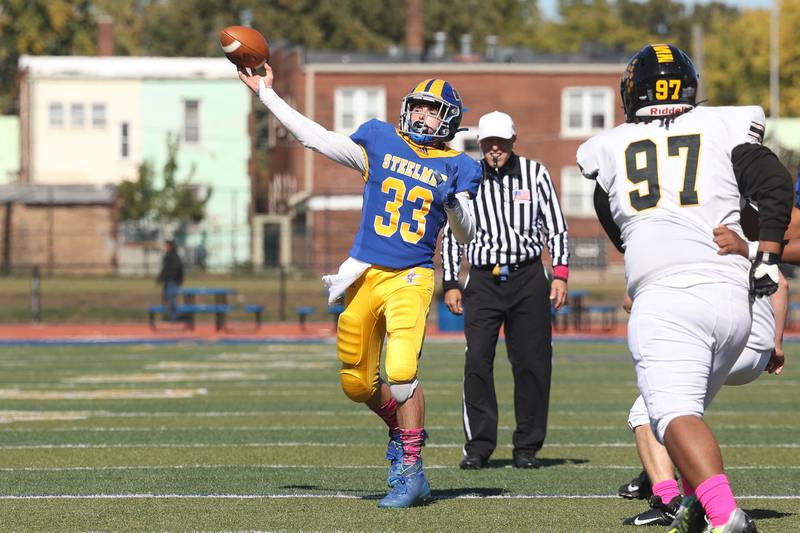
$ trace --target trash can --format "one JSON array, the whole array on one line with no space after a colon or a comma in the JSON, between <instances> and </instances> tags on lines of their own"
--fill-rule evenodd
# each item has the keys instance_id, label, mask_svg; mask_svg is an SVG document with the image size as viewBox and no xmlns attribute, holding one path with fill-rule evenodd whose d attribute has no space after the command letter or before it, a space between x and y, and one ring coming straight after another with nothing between
<instances>
[{"instance_id":1,"label":"trash can","mask_svg":"<svg viewBox=\"0 0 800 533\"><path fill-rule=\"evenodd\" d=\"M454 332L463 332L464 328L464 320L463 315L457 315L452 313L444 302L444 301L440 299L438 305L438 327L439 331Z\"/></svg>"}]
</instances>

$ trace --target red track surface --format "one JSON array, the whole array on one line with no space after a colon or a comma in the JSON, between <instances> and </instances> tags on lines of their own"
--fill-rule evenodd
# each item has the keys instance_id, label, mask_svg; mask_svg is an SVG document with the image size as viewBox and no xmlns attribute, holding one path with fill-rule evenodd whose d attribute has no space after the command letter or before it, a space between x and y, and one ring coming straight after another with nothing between
<instances>
[{"instance_id":1,"label":"red track surface","mask_svg":"<svg viewBox=\"0 0 800 533\"><path fill-rule=\"evenodd\" d=\"M209 341L229 339L263 339L267 341L271 339L328 340L335 338L334 326L329 322L308 323L303 329L296 322L266 323L257 331L253 324L244 322L229 324L227 330L222 332L215 331L212 322L199 322L193 332L184 328L182 324L168 324L159 323L155 331L150 329L146 323L46 323L42 324L22 323L12 323L0 324L0 341L117 341L121 340L162 341L171 340L182 341ZM555 338L586 337L625 337L625 324L608 331L597 328L575 332L571 329L565 332L555 331ZM427 330L427 338L458 341L463 339L462 332L440 332L435 325L430 325Z\"/></svg>"}]
</instances>

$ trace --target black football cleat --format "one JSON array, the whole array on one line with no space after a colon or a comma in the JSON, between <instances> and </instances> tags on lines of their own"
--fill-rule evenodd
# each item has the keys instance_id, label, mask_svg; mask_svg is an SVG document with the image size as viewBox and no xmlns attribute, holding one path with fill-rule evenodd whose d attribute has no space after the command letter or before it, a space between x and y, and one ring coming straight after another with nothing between
<instances>
[{"instance_id":1,"label":"black football cleat","mask_svg":"<svg viewBox=\"0 0 800 533\"><path fill-rule=\"evenodd\" d=\"M528 469L537 469L542 467L541 461L532 454L528 453L521 453L514 456L513 463L513 468Z\"/></svg>"},{"instance_id":2,"label":"black football cleat","mask_svg":"<svg viewBox=\"0 0 800 533\"><path fill-rule=\"evenodd\" d=\"M460 462L459 465L460 469L467 470L474 470L481 469L487 466L488 460L476 455L467 454Z\"/></svg>"},{"instance_id":3,"label":"black football cleat","mask_svg":"<svg viewBox=\"0 0 800 533\"><path fill-rule=\"evenodd\" d=\"M619 496L626 499L649 499L652 495L652 485L646 472L642 471L640 474L629 482L619 487L618 492Z\"/></svg>"},{"instance_id":4,"label":"black football cleat","mask_svg":"<svg viewBox=\"0 0 800 533\"><path fill-rule=\"evenodd\" d=\"M649 501L650 508L639 514L622 521L623 525L641 526L654 525L668 526L672 523L680 505L682 498L679 494L668 503L664 504L660 496L652 495Z\"/></svg>"}]
</instances>

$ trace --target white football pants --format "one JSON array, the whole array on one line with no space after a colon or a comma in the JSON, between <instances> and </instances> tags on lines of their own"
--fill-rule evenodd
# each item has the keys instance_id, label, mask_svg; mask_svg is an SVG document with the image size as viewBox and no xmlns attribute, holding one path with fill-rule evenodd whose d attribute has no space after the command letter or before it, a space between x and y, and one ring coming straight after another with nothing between
<instances>
[{"instance_id":1,"label":"white football pants","mask_svg":"<svg viewBox=\"0 0 800 533\"><path fill-rule=\"evenodd\" d=\"M634 301L628 326L628 342L637 376L637 383L649 416L649 421L658 440L663 443L666 428L674 418L690 415L702 417L705 409L725 382L745 346L751 331L751 311L748 292L745 287L728 283L711 283L682 288L676 288L653 284L639 291Z\"/></svg>"}]
</instances>

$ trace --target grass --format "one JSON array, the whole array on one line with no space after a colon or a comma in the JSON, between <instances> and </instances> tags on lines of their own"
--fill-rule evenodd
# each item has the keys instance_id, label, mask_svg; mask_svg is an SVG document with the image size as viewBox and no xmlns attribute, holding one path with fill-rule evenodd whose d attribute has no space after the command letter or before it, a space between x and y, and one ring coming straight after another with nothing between
<instances>
[{"instance_id":1,"label":"grass","mask_svg":"<svg viewBox=\"0 0 800 533\"><path fill-rule=\"evenodd\" d=\"M457 469L463 438L460 407L462 344L428 344L420 366L428 404L427 427L431 437L423 454L435 499L424 507L395 511L377 510L376 502L385 492L385 428L369 411L343 397L338 384L338 366L333 345L63 347L0 348L0 531L559 531L636 531L620 525L622 519L643 510L645 503L615 498L616 488L640 471L630 432L625 427L627 411L636 394L632 370L623 344L556 343L549 431L541 470L521 471L510 468L513 415L511 374L502 347L497 356L496 380L500 407L500 445L489 468L471 473ZM756 518L760 531L800 531L800 458L797 453L800 431L798 372L790 363L800 354L798 345L788 343L786 373L780 377L765 376L752 385L723 389L707 417L722 444L727 468L742 506Z\"/></svg>"}]
</instances>

